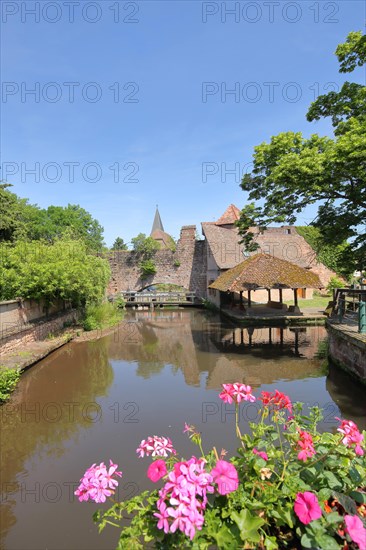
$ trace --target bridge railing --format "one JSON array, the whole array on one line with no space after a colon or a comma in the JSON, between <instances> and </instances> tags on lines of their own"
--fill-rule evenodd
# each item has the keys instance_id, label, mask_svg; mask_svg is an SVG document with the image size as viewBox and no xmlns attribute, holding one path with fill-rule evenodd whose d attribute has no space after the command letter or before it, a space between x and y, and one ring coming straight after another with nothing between
<instances>
[{"instance_id":1,"label":"bridge railing","mask_svg":"<svg viewBox=\"0 0 366 550\"><path fill-rule=\"evenodd\" d=\"M366 333L366 289L340 288L335 290L334 295L332 317L337 316L339 323L356 322L358 325L358 332L363 334Z\"/></svg>"},{"instance_id":2,"label":"bridge railing","mask_svg":"<svg viewBox=\"0 0 366 550\"><path fill-rule=\"evenodd\" d=\"M176 291L178 292L170 292L132 291L122 291L120 294L124 299L128 303L132 302L139 303L150 303L154 302L165 303L175 303L194 302L196 298L195 292Z\"/></svg>"}]
</instances>

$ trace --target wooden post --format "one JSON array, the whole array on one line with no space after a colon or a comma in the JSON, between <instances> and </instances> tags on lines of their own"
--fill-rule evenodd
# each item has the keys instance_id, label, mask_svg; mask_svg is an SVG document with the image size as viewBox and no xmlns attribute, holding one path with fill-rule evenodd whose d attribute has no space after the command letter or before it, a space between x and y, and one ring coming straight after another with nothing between
<instances>
[{"instance_id":1,"label":"wooden post","mask_svg":"<svg viewBox=\"0 0 366 550\"><path fill-rule=\"evenodd\" d=\"M251 290L248 290L248 308L252 307L251 306Z\"/></svg>"},{"instance_id":2,"label":"wooden post","mask_svg":"<svg viewBox=\"0 0 366 550\"><path fill-rule=\"evenodd\" d=\"M294 304L297 308L298 304L297 289L293 289L294 293Z\"/></svg>"},{"instance_id":3,"label":"wooden post","mask_svg":"<svg viewBox=\"0 0 366 550\"><path fill-rule=\"evenodd\" d=\"M282 305L283 302L283 293L282 288L279 288L279 300Z\"/></svg>"},{"instance_id":4,"label":"wooden post","mask_svg":"<svg viewBox=\"0 0 366 550\"><path fill-rule=\"evenodd\" d=\"M271 289L268 288L267 290L268 294L268 302L272 301L271 300Z\"/></svg>"},{"instance_id":5,"label":"wooden post","mask_svg":"<svg viewBox=\"0 0 366 550\"><path fill-rule=\"evenodd\" d=\"M299 334L297 330L295 330L295 355L299 356Z\"/></svg>"}]
</instances>

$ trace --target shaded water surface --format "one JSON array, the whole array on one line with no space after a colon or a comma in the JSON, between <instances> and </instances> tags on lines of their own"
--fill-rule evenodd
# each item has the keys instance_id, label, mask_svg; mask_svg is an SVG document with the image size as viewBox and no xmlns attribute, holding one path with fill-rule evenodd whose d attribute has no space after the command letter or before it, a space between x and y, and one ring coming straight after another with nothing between
<instances>
[{"instance_id":1,"label":"shaded water surface","mask_svg":"<svg viewBox=\"0 0 366 550\"><path fill-rule=\"evenodd\" d=\"M331 367L327 376L323 358L318 358L326 335L324 327L239 329L211 314L200 311L166 310L158 312L137 312L131 315L110 335L95 342L70 343L25 373L11 401L1 407L1 522L2 548L9 550L114 549L119 533L113 526L99 536L91 516L99 506L93 503L79 503L72 494L83 472L94 462L113 460L124 470L117 497L124 499L154 485L145 477L149 459L137 459L135 451L141 439L153 434L169 436L180 453L189 458L197 450L182 432L184 422L193 423L203 434L204 448L223 447L231 453L235 450L233 407L223 404L217 396L223 382L242 381L253 386L255 394L277 388L308 405L319 404L324 412L323 429L332 430L335 426L334 416L342 415L357 422L361 428L366 428L366 408L362 394L364 389L343 373ZM259 409L254 402L241 407L241 427L245 432L248 420L255 420Z\"/></svg>"}]
</instances>

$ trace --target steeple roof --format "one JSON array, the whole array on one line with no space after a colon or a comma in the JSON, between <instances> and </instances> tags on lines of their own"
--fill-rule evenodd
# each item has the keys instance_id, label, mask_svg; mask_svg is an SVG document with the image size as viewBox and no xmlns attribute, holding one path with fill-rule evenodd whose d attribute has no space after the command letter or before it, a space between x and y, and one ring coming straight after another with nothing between
<instances>
[{"instance_id":1,"label":"steeple roof","mask_svg":"<svg viewBox=\"0 0 366 550\"><path fill-rule=\"evenodd\" d=\"M156 210L153 224L150 236L157 230L163 231L164 233L164 229L161 218L159 213L158 206L156 206Z\"/></svg>"},{"instance_id":2,"label":"steeple roof","mask_svg":"<svg viewBox=\"0 0 366 550\"><path fill-rule=\"evenodd\" d=\"M224 213L215 223L215 225L233 225L235 221L237 221L240 217L240 211L235 205L231 204L229 206Z\"/></svg>"}]
</instances>

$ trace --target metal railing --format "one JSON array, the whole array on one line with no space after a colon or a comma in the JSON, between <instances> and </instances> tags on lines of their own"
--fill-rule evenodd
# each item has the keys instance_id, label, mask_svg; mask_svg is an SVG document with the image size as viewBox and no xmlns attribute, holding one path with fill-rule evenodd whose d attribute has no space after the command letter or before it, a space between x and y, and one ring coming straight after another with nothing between
<instances>
[{"instance_id":1,"label":"metal railing","mask_svg":"<svg viewBox=\"0 0 366 550\"><path fill-rule=\"evenodd\" d=\"M333 310L332 312L333 316L337 316L340 323L355 322L358 324L358 332L362 334L366 334L366 289L361 289L341 288L334 291Z\"/></svg>"}]
</instances>

